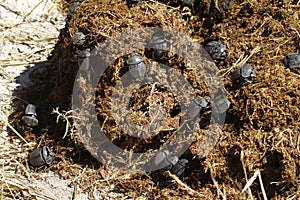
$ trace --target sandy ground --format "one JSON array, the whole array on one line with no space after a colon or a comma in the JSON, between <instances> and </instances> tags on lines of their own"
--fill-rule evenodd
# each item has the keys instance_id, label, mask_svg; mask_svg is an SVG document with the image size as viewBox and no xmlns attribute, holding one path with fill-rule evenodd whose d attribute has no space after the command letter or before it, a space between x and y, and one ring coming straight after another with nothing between
<instances>
[{"instance_id":1,"label":"sandy ground","mask_svg":"<svg viewBox=\"0 0 300 200\"><path fill-rule=\"evenodd\" d=\"M1 179L0 199L72 199L74 189L68 186L71 180L61 180L57 175L49 173L35 173L28 167L27 158L29 151L35 144L31 143L25 144L18 139L10 140L7 130L7 120L12 111L11 103L13 98L12 92L18 85L15 80L24 70L31 67L36 63L46 61L56 43L59 32L64 26L65 17L58 10L57 3L49 0L17 0L13 1L9 0L2 0L0 4L0 31L1 35L0 66L0 81L1 85L0 90L0 104L1 124L0 151ZM76 199L87 199L82 194Z\"/></svg>"}]
</instances>

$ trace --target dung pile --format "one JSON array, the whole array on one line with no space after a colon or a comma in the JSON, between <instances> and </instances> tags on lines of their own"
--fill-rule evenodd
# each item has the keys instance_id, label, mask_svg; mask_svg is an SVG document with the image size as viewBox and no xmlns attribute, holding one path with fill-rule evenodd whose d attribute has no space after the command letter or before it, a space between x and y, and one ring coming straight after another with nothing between
<instances>
[{"instance_id":1,"label":"dung pile","mask_svg":"<svg viewBox=\"0 0 300 200\"><path fill-rule=\"evenodd\" d=\"M268 199L299 198L300 164L300 78L298 74L285 68L281 61L285 55L300 50L299 20L300 16L300 5L295 1L263 1L249 2L213 1L206 3L196 0L194 6L189 8L181 6L180 1L147 2L132 5L128 7L124 1L100 1L87 0L82 2L77 10L68 16L66 28L62 32L52 58L52 63L49 69L49 82L55 86L46 98L48 111L57 106L66 110L71 109L71 98L74 81L79 68L78 59L80 51L97 46L115 35L124 31L144 27L159 27L176 31L187 35L203 45L212 40L219 40L229 45L229 54L226 60L221 62L218 67L225 83L226 94L231 103L222 132L216 126L216 133L219 138L217 145L204 158L200 155L203 150L199 145L207 131L200 124L193 144L183 156L190 160L190 167L181 178L185 186L168 178L159 181L159 185L145 172L132 173L108 169L95 163L84 150L76 151L71 147L57 146L56 151L61 152L60 161L52 166L51 170L57 170L64 177L80 175L80 184L88 189L90 184L99 190L113 184L116 190L134 198L141 196L148 198L214 198L222 196L228 199L246 199L251 196L258 198L263 196L258 180L253 183L249 192L241 193L242 189L255 171L260 170ZM127 135L120 131L112 113L111 96L118 80L126 71L126 55L117 58L100 79L97 87L96 109L99 122L109 139L124 149L140 151L157 148L171 136L181 117L179 102L171 91L160 85L154 87L150 85L140 88L130 98L130 115L135 122L141 125L148 124L151 118L149 112L151 105L159 104L167 110L168 117L161 134L152 140L141 141ZM194 88L197 96L209 95L207 88L199 74L181 58L168 53L160 62L171 67L186 78ZM234 84L230 77L234 70L246 63L256 69L257 74L252 83ZM82 44L74 47L73 37L79 31L86 36ZM85 168L85 173L79 172L87 162L92 168ZM89 97L85 94L78 94L83 102ZM151 58L145 56L145 63L153 62ZM108 183L98 182L98 179L109 179ZM53 123L49 128L51 132L57 124ZM137 52L144 54L144 49ZM137 37L132 31L132 37ZM100 169L94 170L95 165Z\"/></svg>"}]
</instances>

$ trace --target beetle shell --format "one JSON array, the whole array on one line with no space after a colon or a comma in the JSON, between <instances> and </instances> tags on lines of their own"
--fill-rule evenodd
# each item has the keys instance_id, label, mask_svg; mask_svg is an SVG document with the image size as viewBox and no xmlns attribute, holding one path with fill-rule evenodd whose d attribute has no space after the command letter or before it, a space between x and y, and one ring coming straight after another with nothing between
<instances>
[{"instance_id":1,"label":"beetle shell","mask_svg":"<svg viewBox=\"0 0 300 200\"><path fill-rule=\"evenodd\" d=\"M290 68L291 69L296 68L300 68L300 54L298 53L294 53L286 55L283 61L284 64L286 68Z\"/></svg>"},{"instance_id":2,"label":"beetle shell","mask_svg":"<svg viewBox=\"0 0 300 200\"><path fill-rule=\"evenodd\" d=\"M168 150L163 150L159 152L158 153L155 158L154 161L155 166L159 166L162 162L170 153Z\"/></svg>"},{"instance_id":3,"label":"beetle shell","mask_svg":"<svg viewBox=\"0 0 300 200\"><path fill-rule=\"evenodd\" d=\"M125 62L129 65L136 65L142 62L144 62L144 58L141 54L137 53L133 53L129 55L127 61Z\"/></svg>"},{"instance_id":4,"label":"beetle shell","mask_svg":"<svg viewBox=\"0 0 300 200\"><path fill-rule=\"evenodd\" d=\"M187 113L187 117L189 118L193 118L197 117L200 113L202 109L206 109L209 108L210 104L210 97L208 96L204 96L206 97L196 98L189 107Z\"/></svg>"},{"instance_id":5,"label":"beetle shell","mask_svg":"<svg viewBox=\"0 0 300 200\"><path fill-rule=\"evenodd\" d=\"M80 4L83 0L76 0L70 5L69 10L71 13L75 12L78 8Z\"/></svg>"},{"instance_id":6,"label":"beetle shell","mask_svg":"<svg viewBox=\"0 0 300 200\"><path fill-rule=\"evenodd\" d=\"M78 55L79 58L87 58L91 56L90 49L86 49L84 50L79 52Z\"/></svg>"},{"instance_id":7,"label":"beetle shell","mask_svg":"<svg viewBox=\"0 0 300 200\"><path fill-rule=\"evenodd\" d=\"M159 170L162 172L164 172L172 169L172 168L178 161L178 157L174 155L170 154L172 155L168 155L160 164L161 169Z\"/></svg>"},{"instance_id":8,"label":"beetle shell","mask_svg":"<svg viewBox=\"0 0 300 200\"><path fill-rule=\"evenodd\" d=\"M160 151L155 158L154 162L155 166L159 167L161 171L166 171L171 169L178 161L178 157L174 155L167 150L162 150L164 151Z\"/></svg>"},{"instance_id":9,"label":"beetle shell","mask_svg":"<svg viewBox=\"0 0 300 200\"><path fill-rule=\"evenodd\" d=\"M193 7L194 5L195 0L182 0L182 5L186 6Z\"/></svg>"},{"instance_id":10,"label":"beetle shell","mask_svg":"<svg viewBox=\"0 0 300 200\"><path fill-rule=\"evenodd\" d=\"M130 65L129 68L129 70L132 76L135 78L143 77L146 71L146 68L144 63L140 63L134 66Z\"/></svg>"},{"instance_id":11,"label":"beetle shell","mask_svg":"<svg viewBox=\"0 0 300 200\"><path fill-rule=\"evenodd\" d=\"M201 98L197 98L194 100L196 104L200 106L202 108L209 108L210 106L210 98L209 96L205 96Z\"/></svg>"},{"instance_id":12,"label":"beetle shell","mask_svg":"<svg viewBox=\"0 0 300 200\"><path fill-rule=\"evenodd\" d=\"M149 47L153 48L153 52L152 57L154 59L158 59L162 57L163 55L163 51L167 49L169 45L167 41L166 41L164 36L163 33L155 33L150 39L148 42Z\"/></svg>"},{"instance_id":13,"label":"beetle shell","mask_svg":"<svg viewBox=\"0 0 300 200\"><path fill-rule=\"evenodd\" d=\"M188 119L194 118L198 116L199 116L201 109L201 107L194 102L192 102L190 106L188 108L186 115Z\"/></svg>"},{"instance_id":14,"label":"beetle shell","mask_svg":"<svg viewBox=\"0 0 300 200\"><path fill-rule=\"evenodd\" d=\"M126 62L129 66L129 71L134 78L136 78L143 77L146 72L146 67L144 62L144 58L141 54L137 53L134 53L129 55L127 60Z\"/></svg>"},{"instance_id":15,"label":"beetle shell","mask_svg":"<svg viewBox=\"0 0 300 200\"><path fill-rule=\"evenodd\" d=\"M256 75L256 69L255 69L251 67L249 66L251 65L246 64L242 66L241 69L241 76L244 78L248 78L257 76Z\"/></svg>"},{"instance_id":16,"label":"beetle shell","mask_svg":"<svg viewBox=\"0 0 300 200\"><path fill-rule=\"evenodd\" d=\"M32 104L28 104L25 109L25 115L32 115L37 116L36 109L36 107Z\"/></svg>"},{"instance_id":17,"label":"beetle shell","mask_svg":"<svg viewBox=\"0 0 300 200\"><path fill-rule=\"evenodd\" d=\"M225 98L221 99L216 102L216 107L218 111L219 114L222 114L226 112L230 105L231 104L229 100Z\"/></svg>"},{"instance_id":18,"label":"beetle shell","mask_svg":"<svg viewBox=\"0 0 300 200\"><path fill-rule=\"evenodd\" d=\"M211 41L213 42L209 42L205 47L205 48L210 55L214 61L214 62L218 63L223 60L227 57L227 51L228 47L227 44L222 44L216 41Z\"/></svg>"},{"instance_id":19,"label":"beetle shell","mask_svg":"<svg viewBox=\"0 0 300 200\"><path fill-rule=\"evenodd\" d=\"M188 168L189 162L187 159L180 159L172 168L170 171L173 175L174 174L179 177L180 176L184 173L185 169Z\"/></svg>"},{"instance_id":20,"label":"beetle shell","mask_svg":"<svg viewBox=\"0 0 300 200\"><path fill-rule=\"evenodd\" d=\"M134 4L141 3L142 0L127 0L127 4L130 5Z\"/></svg>"},{"instance_id":21,"label":"beetle shell","mask_svg":"<svg viewBox=\"0 0 300 200\"><path fill-rule=\"evenodd\" d=\"M30 115L24 115L26 116L22 116L22 120L24 124L30 127L36 127L38 125L38 121L34 115L28 116Z\"/></svg>"},{"instance_id":22,"label":"beetle shell","mask_svg":"<svg viewBox=\"0 0 300 200\"><path fill-rule=\"evenodd\" d=\"M166 163L172 166L174 166L178 161L178 157L174 155L168 155L165 160Z\"/></svg>"},{"instance_id":23,"label":"beetle shell","mask_svg":"<svg viewBox=\"0 0 300 200\"><path fill-rule=\"evenodd\" d=\"M45 147L39 148L29 154L29 164L34 167L37 167L48 166L52 165L52 163L54 159L55 158L51 155L52 151L48 146L43 146Z\"/></svg>"},{"instance_id":24,"label":"beetle shell","mask_svg":"<svg viewBox=\"0 0 300 200\"><path fill-rule=\"evenodd\" d=\"M246 82L252 82L252 80L255 76L256 78L256 69L251 67L249 64L245 64L241 66L236 69L232 75L232 81L237 81L241 79Z\"/></svg>"}]
</instances>

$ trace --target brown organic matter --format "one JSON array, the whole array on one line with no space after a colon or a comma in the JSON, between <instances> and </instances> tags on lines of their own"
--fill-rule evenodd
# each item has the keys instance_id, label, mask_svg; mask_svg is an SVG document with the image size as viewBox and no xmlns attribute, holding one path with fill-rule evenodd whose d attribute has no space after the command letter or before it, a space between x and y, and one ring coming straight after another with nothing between
<instances>
[{"instance_id":1,"label":"brown organic matter","mask_svg":"<svg viewBox=\"0 0 300 200\"><path fill-rule=\"evenodd\" d=\"M77 149L62 141L58 142L55 150L60 153L59 160L49 169L56 171L64 177L79 176L78 182L87 192L91 184L100 190L105 188L106 184L115 186L114 190L124 193L133 198L141 196L151 199L174 199L179 198L210 199L226 197L230 199L247 199L250 195L255 199L262 199L262 192L258 181L254 182L250 188L252 192L247 191L242 194L241 190L256 170L260 170L268 199L299 198L300 168L300 75L284 67L282 60L286 54L300 51L300 6L298 1L216 1L210 2L196 1L194 9L184 8L177 1L172 3L168 1L160 2L152 1L134 5L128 8L125 1L117 0L111 1L95 0L87 0L82 2L78 10L68 17L66 28L61 32L60 39L54 51L46 76L53 87L43 96L47 103L35 102L43 108L44 117L39 120L49 134L63 130L53 122L45 121L49 119L50 110L56 106L66 110L71 109L71 95L76 74L78 70L77 54L71 43L71 37L77 32L82 32L90 37L89 42L79 49L92 48L118 33L131 29L142 27L158 27L170 29L186 34L202 45L214 39L229 45L229 56L217 66L225 83L226 95L231 104L222 132L217 126L214 136L210 135L212 143L217 139L217 145L209 152L205 152L211 144L201 144L207 133L207 126L200 123L193 143L183 157L190 159L190 167L180 180L188 187L177 184L169 177L165 177L157 183L155 179L145 172L133 172L113 170L100 165L83 147ZM139 125L149 124L151 118L149 110L152 105L159 104L166 110L167 119L160 134L152 139L142 140L130 137L118 128L111 110L111 95L118 80L127 69L124 55L116 60L108 69L99 81L96 100L96 109L99 122L109 139L114 143L125 149L138 152L157 148L173 134L181 116L178 100L170 90L162 85L147 85L132 94L130 101L130 117ZM161 61L183 75L192 85L198 96L208 95L207 87L199 74L181 58L168 53ZM238 86L232 83L230 77L234 70L245 63L257 69L257 74L252 83L245 83ZM209 116L209 111L202 116L201 120L205 125L205 116ZM89 166L84 173L80 174L87 163ZM152 62L150 58L145 58L146 63ZM84 102L87 96L80 94ZM105 179L110 181L97 181Z\"/></svg>"}]
</instances>

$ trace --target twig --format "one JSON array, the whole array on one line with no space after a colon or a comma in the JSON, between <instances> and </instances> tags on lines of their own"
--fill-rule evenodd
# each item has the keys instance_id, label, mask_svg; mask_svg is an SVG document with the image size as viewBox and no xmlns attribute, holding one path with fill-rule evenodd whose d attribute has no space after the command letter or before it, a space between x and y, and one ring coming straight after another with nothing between
<instances>
[{"instance_id":1,"label":"twig","mask_svg":"<svg viewBox=\"0 0 300 200\"><path fill-rule=\"evenodd\" d=\"M205 197L205 195L200 194L196 191L191 188L181 181L177 176L173 174L169 171L164 172L170 177L180 186L184 189L188 191L189 192L191 192L191 194L197 194L201 196Z\"/></svg>"}]
</instances>

